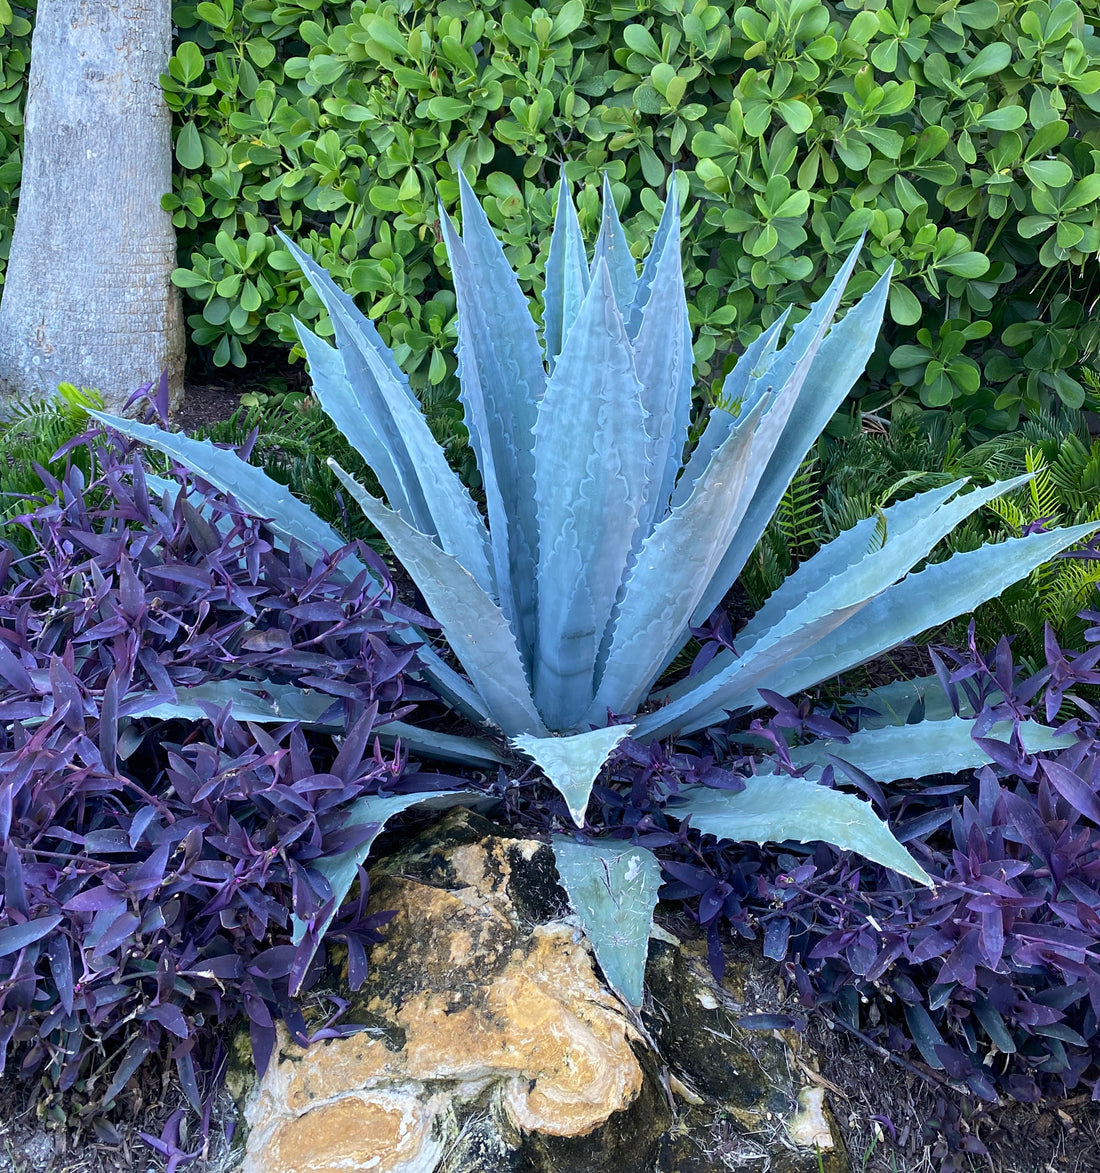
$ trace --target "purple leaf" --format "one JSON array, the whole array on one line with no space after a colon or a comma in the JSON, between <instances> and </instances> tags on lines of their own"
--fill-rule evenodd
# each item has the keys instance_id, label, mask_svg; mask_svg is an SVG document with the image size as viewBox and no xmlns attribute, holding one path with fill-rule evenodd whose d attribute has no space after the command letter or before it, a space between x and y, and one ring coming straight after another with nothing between
<instances>
[{"instance_id":1,"label":"purple leaf","mask_svg":"<svg viewBox=\"0 0 1100 1173\"><path fill-rule=\"evenodd\" d=\"M190 1033L187 1021L179 1007L169 1003L163 1003L145 1008L138 1016L141 1021L154 1021L163 1026L173 1034L182 1039L188 1038Z\"/></svg>"},{"instance_id":2,"label":"purple leaf","mask_svg":"<svg viewBox=\"0 0 1100 1173\"><path fill-rule=\"evenodd\" d=\"M1058 792L1064 798L1078 811L1100 827L1100 800L1090 785L1075 773L1056 762L1044 760L1039 763L1043 773Z\"/></svg>"},{"instance_id":3,"label":"purple leaf","mask_svg":"<svg viewBox=\"0 0 1100 1173\"><path fill-rule=\"evenodd\" d=\"M0 957L7 956L23 949L50 933L62 920L61 915L56 914L0 928Z\"/></svg>"}]
</instances>

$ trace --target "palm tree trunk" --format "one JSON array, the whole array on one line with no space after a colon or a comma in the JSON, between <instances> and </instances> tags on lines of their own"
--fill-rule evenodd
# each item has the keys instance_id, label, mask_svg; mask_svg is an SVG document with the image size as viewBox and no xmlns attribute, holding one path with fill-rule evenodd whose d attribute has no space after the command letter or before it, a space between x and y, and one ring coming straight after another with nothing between
<instances>
[{"instance_id":1,"label":"palm tree trunk","mask_svg":"<svg viewBox=\"0 0 1100 1173\"><path fill-rule=\"evenodd\" d=\"M0 410L10 398L35 399L51 393L60 381L101 390L108 405L118 410L134 388L168 370L173 401L183 392L183 324L179 293L169 282L175 263L175 236L169 213L160 208L160 197L171 190L171 117L158 83L171 52L171 0L38 0L25 114L23 171L18 209L0 307Z\"/></svg>"}]
</instances>

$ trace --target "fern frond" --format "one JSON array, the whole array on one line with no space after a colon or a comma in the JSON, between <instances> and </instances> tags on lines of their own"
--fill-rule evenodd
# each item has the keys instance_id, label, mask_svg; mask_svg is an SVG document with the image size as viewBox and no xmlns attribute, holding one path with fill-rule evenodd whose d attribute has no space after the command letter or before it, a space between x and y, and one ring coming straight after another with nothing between
<instances>
[{"instance_id":1,"label":"fern frond","mask_svg":"<svg viewBox=\"0 0 1100 1173\"><path fill-rule=\"evenodd\" d=\"M1026 471L1033 474L1033 478L1025 488L1030 502L1031 516L1030 521L1048 520L1048 525L1052 528L1058 524L1061 514L1061 510L1058 492L1045 457L1039 450L1029 449L1025 458Z\"/></svg>"},{"instance_id":2,"label":"fern frond","mask_svg":"<svg viewBox=\"0 0 1100 1173\"><path fill-rule=\"evenodd\" d=\"M801 560L811 555L821 544L824 534L821 518L819 483L817 476L817 460L811 457L804 461L782 497L777 512L777 521L792 559Z\"/></svg>"}]
</instances>

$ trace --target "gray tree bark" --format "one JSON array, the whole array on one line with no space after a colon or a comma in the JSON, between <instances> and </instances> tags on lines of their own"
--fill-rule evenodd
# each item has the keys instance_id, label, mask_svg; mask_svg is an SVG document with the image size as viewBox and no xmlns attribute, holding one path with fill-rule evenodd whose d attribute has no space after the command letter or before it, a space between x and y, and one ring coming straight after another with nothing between
<instances>
[{"instance_id":1,"label":"gray tree bark","mask_svg":"<svg viewBox=\"0 0 1100 1173\"><path fill-rule=\"evenodd\" d=\"M171 54L171 0L38 0L26 104L22 181L15 227L0 305L0 411L11 398L35 399L52 393L60 381L100 390L110 408L118 410L134 389L168 369L171 398L177 402L182 392L184 336L180 295L169 279L176 262L175 236L170 214L160 207L161 196L171 190L171 117L158 82Z\"/></svg>"}]
</instances>

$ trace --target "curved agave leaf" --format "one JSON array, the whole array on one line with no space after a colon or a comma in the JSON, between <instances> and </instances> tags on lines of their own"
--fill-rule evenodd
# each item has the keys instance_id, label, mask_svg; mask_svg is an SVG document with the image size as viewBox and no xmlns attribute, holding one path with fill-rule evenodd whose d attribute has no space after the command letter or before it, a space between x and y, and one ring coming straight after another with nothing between
<instances>
[{"instance_id":1,"label":"curved agave leaf","mask_svg":"<svg viewBox=\"0 0 1100 1173\"><path fill-rule=\"evenodd\" d=\"M644 533L665 515L682 463L689 430L693 379L693 352L682 271L677 217L670 241L658 259L649 298L642 312L641 322L634 340L635 368L643 389L641 401L647 417L646 424L651 440L649 448L649 474L643 523Z\"/></svg>"},{"instance_id":2,"label":"curved agave leaf","mask_svg":"<svg viewBox=\"0 0 1100 1173\"><path fill-rule=\"evenodd\" d=\"M739 358L723 386L722 401L730 404L730 411L718 407L712 409L703 432L689 458L672 496L671 503L674 508L686 501L717 450L734 430L745 426L756 402L770 391L760 378L772 360L779 335L788 315L787 309L773 325L750 344ZM746 394L750 383L759 390L750 403Z\"/></svg>"},{"instance_id":3,"label":"curved agave leaf","mask_svg":"<svg viewBox=\"0 0 1100 1173\"><path fill-rule=\"evenodd\" d=\"M958 713L954 709L951 700L938 677L934 675L909 678L870 688L855 695L852 699L859 709L859 728L863 730L910 723L911 714L918 705L924 720L944 720L951 716L973 717L977 714L965 691L957 689ZM1004 695L999 689L991 691L990 704L995 705L1004 701Z\"/></svg>"},{"instance_id":4,"label":"curved agave leaf","mask_svg":"<svg viewBox=\"0 0 1100 1173\"><path fill-rule=\"evenodd\" d=\"M130 420L99 414L99 420L123 434L130 435L174 457L221 491L231 493L242 507L256 517L265 518L274 512L269 525L278 543L287 548L292 540L317 557L346 545L344 539L287 490L264 473L227 450L215 448L209 441L198 441ZM473 688L429 647L423 635L414 629L398 625L391 634L398 643L419 644L417 673L428 679L446 702L478 724L490 721L484 701ZM367 570L360 560L349 554L340 562L340 568L350 579ZM146 473L146 484L162 494L167 485L174 499L180 486Z\"/></svg>"},{"instance_id":5,"label":"curved agave leaf","mask_svg":"<svg viewBox=\"0 0 1100 1173\"><path fill-rule=\"evenodd\" d=\"M896 582L963 518L993 497L1017 484L1011 480L944 502L942 488L917 495L909 512L910 525L903 531L886 534L886 541L852 564L841 566L816 589L802 596L766 631L761 633L736 659L724 655L720 671L692 680L692 686L663 709L638 721L642 736L658 736L652 728L668 728L670 722L681 731L698 728L716 712L744 705L757 707L757 688L771 687L770 678L857 613ZM864 619L861 624L864 630L875 631ZM893 644L876 644L876 652ZM821 579L820 568L815 568L816 579Z\"/></svg>"},{"instance_id":6,"label":"curved agave leaf","mask_svg":"<svg viewBox=\"0 0 1100 1173\"><path fill-rule=\"evenodd\" d=\"M842 571L849 570L896 534L910 532L925 523L929 515L961 491L968 483L962 478L943 486L931 489L890 505L839 534L796 568L748 621L739 634L739 642L748 647L765 636L786 614L812 594L820 590Z\"/></svg>"},{"instance_id":7,"label":"curved agave leaf","mask_svg":"<svg viewBox=\"0 0 1100 1173\"><path fill-rule=\"evenodd\" d=\"M520 736L512 738L512 744L536 763L566 801L571 816L578 827L582 826L593 783L606 761L618 744L631 734L634 726L628 724L595 729L582 733L559 737L545 736Z\"/></svg>"},{"instance_id":8,"label":"curved agave leaf","mask_svg":"<svg viewBox=\"0 0 1100 1173\"><path fill-rule=\"evenodd\" d=\"M270 529L288 542L292 540L317 557L346 545L345 540L283 486L229 450L215 447L212 442L192 439L181 433L173 433L132 420L90 410L90 415L115 431L138 440L179 461L221 491L232 495L245 510L259 518L270 519ZM351 578L366 568L350 553L340 565Z\"/></svg>"},{"instance_id":9,"label":"curved agave leaf","mask_svg":"<svg viewBox=\"0 0 1100 1173\"><path fill-rule=\"evenodd\" d=\"M894 837L867 802L843 791L828 789L812 781L776 775L746 777L744 790L735 794L696 786L682 793L683 801L669 802L665 813L678 818L691 818L691 825L697 830L736 842L824 841L859 854L932 888L934 882Z\"/></svg>"},{"instance_id":10,"label":"curved agave leaf","mask_svg":"<svg viewBox=\"0 0 1100 1173\"><path fill-rule=\"evenodd\" d=\"M1007 540L962 553L908 576L872 601L860 613L856 621L838 627L807 652L780 665L758 685L788 696L866 661L926 630L973 610L1051 558L1100 529L1100 521L1081 525ZM754 700L746 700L744 692L726 698L720 707L736 707L748 703L759 706L754 689ZM702 728L692 720L691 728Z\"/></svg>"},{"instance_id":11,"label":"curved agave leaf","mask_svg":"<svg viewBox=\"0 0 1100 1173\"><path fill-rule=\"evenodd\" d=\"M122 710L126 715L150 717L166 720L180 718L204 720L211 705L220 710L229 704L233 718L239 722L250 721L260 724L282 723L295 720L309 727L339 730L344 726L342 712L335 708L336 698L314 690L304 690L292 685L225 679L177 689L177 702L165 701L156 692L131 694L123 701ZM489 742L474 738L446 734L397 721L377 725L373 731L384 745L391 746L399 739L407 749L434 759L481 767L510 764Z\"/></svg>"},{"instance_id":12,"label":"curved agave leaf","mask_svg":"<svg viewBox=\"0 0 1100 1173\"><path fill-rule=\"evenodd\" d=\"M572 906L593 948L608 984L630 1005L640 1007L643 998L645 965L651 926L661 880L660 862L645 848L625 845L580 844L561 836L553 836L552 843L557 870Z\"/></svg>"},{"instance_id":13,"label":"curved agave leaf","mask_svg":"<svg viewBox=\"0 0 1100 1173\"><path fill-rule=\"evenodd\" d=\"M154 692L131 694L124 702L125 711L134 716L143 716L166 720L180 718L199 720L206 718L210 705L219 710L229 704L232 717L239 722L250 721L260 724L300 721L307 726L323 726L334 729L343 726L342 718L321 720L337 703L337 698L312 690L305 690L289 685L229 678L224 680L210 681L189 687L177 686L177 701L165 701Z\"/></svg>"},{"instance_id":14,"label":"curved agave leaf","mask_svg":"<svg viewBox=\"0 0 1100 1173\"><path fill-rule=\"evenodd\" d=\"M464 233L460 242L447 215L440 214L457 297L461 399L487 498L491 541L496 562L496 578L502 610L514 624L521 651L528 666L535 639L535 569L539 545L534 496L533 433L546 378L534 322L501 245L461 172L459 178Z\"/></svg>"},{"instance_id":15,"label":"curved agave leaf","mask_svg":"<svg viewBox=\"0 0 1100 1173\"><path fill-rule=\"evenodd\" d=\"M597 652L611 618L644 500L647 478L647 438L639 384L606 266L601 264L547 386L535 430L536 505L541 541L537 574L538 640L534 668L534 696L541 715L552 729L575 729L592 700Z\"/></svg>"},{"instance_id":16,"label":"curved agave leaf","mask_svg":"<svg viewBox=\"0 0 1100 1173\"><path fill-rule=\"evenodd\" d=\"M460 563L374 498L331 457L328 462L417 584L453 650L482 698L490 718L507 734L527 732L543 735L547 732L535 708L514 635L500 609Z\"/></svg>"},{"instance_id":17,"label":"curved agave leaf","mask_svg":"<svg viewBox=\"0 0 1100 1173\"><path fill-rule=\"evenodd\" d=\"M394 508L401 508L414 527L434 535L437 531L428 494L430 488L421 483L421 471L408 447L402 427L392 410L392 397L385 394L383 387L395 390L405 410L419 412L419 408L406 378L399 370L373 325L355 306L351 298L340 290L326 270L280 232L280 239L299 265L328 312L336 333L340 356L349 383L361 391L356 409L387 449L388 459L376 473L389 476L394 493ZM354 424L354 418L336 398L337 425Z\"/></svg>"},{"instance_id":18,"label":"curved agave leaf","mask_svg":"<svg viewBox=\"0 0 1100 1173\"><path fill-rule=\"evenodd\" d=\"M292 997L297 994L318 946L357 877L359 867L365 863L374 840L392 817L413 806L446 807L457 805L475 805L485 801L486 795L471 791L455 790L431 794L373 795L358 799L349 806L340 821L340 829L349 830L358 827L373 828L362 843L350 851L319 858L311 866L328 881L334 896L328 912L312 927L314 944L305 957L296 957L290 992ZM296 914L292 913L292 943L296 945L301 942L310 926Z\"/></svg>"},{"instance_id":19,"label":"curved agave leaf","mask_svg":"<svg viewBox=\"0 0 1100 1173\"><path fill-rule=\"evenodd\" d=\"M377 356L366 354L366 363L371 379L357 387L351 385L339 353L294 319L309 361L314 393L326 413L374 471L388 497L387 480L401 480L371 420L381 409L388 412L416 474L432 529L428 536L437 537L442 548L459 560L488 594L496 595L494 576L490 566L488 534L472 498L448 464L442 449L433 436L417 401L410 399ZM389 504L401 514L403 501L406 518L414 525L413 511L406 493ZM382 404L370 402L380 396Z\"/></svg>"},{"instance_id":20,"label":"curved agave leaf","mask_svg":"<svg viewBox=\"0 0 1100 1173\"><path fill-rule=\"evenodd\" d=\"M790 381L799 380L797 397L786 426L772 454L737 535L702 598L692 620L703 624L736 580L770 520L782 496L809 449L863 371L877 340L889 290L889 272L831 329L816 351L816 362L806 366L806 356L795 365ZM768 377L779 373L781 359L795 342L794 338L777 357ZM806 354L812 355L815 346L811 339Z\"/></svg>"},{"instance_id":21,"label":"curved agave leaf","mask_svg":"<svg viewBox=\"0 0 1100 1173\"><path fill-rule=\"evenodd\" d=\"M797 766L813 766L807 777L819 778L824 767L831 759L838 759L868 774L879 782L888 783L903 778L919 778L941 773L955 773L978 768L992 760L972 736L974 725L973 719L953 716L938 720L929 720L857 732L846 743L824 740L790 748L791 761ZM1020 723L1021 740L1029 753L1062 749L1075 743L1076 738L1031 721ZM985 737L1004 742L1013 729L1010 721L995 723Z\"/></svg>"},{"instance_id":22,"label":"curved agave leaf","mask_svg":"<svg viewBox=\"0 0 1100 1173\"><path fill-rule=\"evenodd\" d=\"M355 410L347 413L348 418L342 424L334 419L341 431L373 471L392 508L410 518L412 512L405 490L405 484L394 463L387 445L371 424L369 414ZM331 402L339 415L346 414L341 411L343 399L351 398L346 369L340 351L327 344L297 319L292 318L304 350L314 393L324 409L329 412L326 402Z\"/></svg>"},{"instance_id":23,"label":"curved agave leaf","mask_svg":"<svg viewBox=\"0 0 1100 1173\"><path fill-rule=\"evenodd\" d=\"M379 356L390 374L412 402L418 402L406 376L400 368L382 339L373 321L361 313L352 297L340 289L324 267L319 265L312 257L293 242L276 227L276 233L288 248L319 295L324 291L326 308L330 303L338 308L342 320L355 323L364 340ZM300 265L304 259L306 266Z\"/></svg>"},{"instance_id":24,"label":"curved agave leaf","mask_svg":"<svg viewBox=\"0 0 1100 1173\"><path fill-rule=\"evenodd\" d=\"M601 224L589 270L590 276L594 278L601 260L606 263L619 312L625 316L629 309L638 283L638 273L619 219L610 181L605 173L602 185L602 199Z\"/></svg>"},{"instance_id":25,"label":"curved agave leaf","mask_svg":"<svg viewBox=\"0 0 1100 1173\"><path fill-rule=\"evenodd\" d=\"M668 657L745 509L745 486L752 467L757 432L751 425L732 434L715 454L703 479L688 501L666 517L643 542L622 589L609 648L595 698L584 719L592 723L604 722L608 710L617 713L633 713ZM754 410L757 417L766 411L768 404L763 400Z\"/></svg>"}]
</instances>

